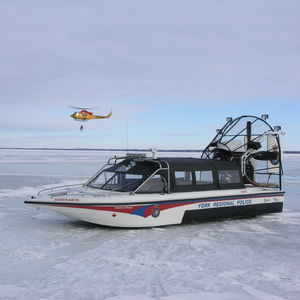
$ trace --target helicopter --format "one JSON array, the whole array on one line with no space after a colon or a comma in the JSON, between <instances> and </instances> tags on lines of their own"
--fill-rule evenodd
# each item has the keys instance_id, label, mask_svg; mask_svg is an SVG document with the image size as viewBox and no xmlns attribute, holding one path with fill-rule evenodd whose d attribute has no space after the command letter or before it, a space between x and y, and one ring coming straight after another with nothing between
<instances>
[{"instance_id":1,"label":"helicopter","mask_svg":"<svg viewBox=\"0 0 300 300\"><path fill-rule=\"evenodd\" d=\"M74 120L83 122L95 119L107 119L111 117L112 113L112 111L110 111L110 113L104 116L96 115L93 114L90 110L94 108L80 107L70 106L70 108L73 108L81 110L74 113L70 115ZM81 125L80 129L82 132L83 128L83 125Z\"/></svg>"}]
</instances>

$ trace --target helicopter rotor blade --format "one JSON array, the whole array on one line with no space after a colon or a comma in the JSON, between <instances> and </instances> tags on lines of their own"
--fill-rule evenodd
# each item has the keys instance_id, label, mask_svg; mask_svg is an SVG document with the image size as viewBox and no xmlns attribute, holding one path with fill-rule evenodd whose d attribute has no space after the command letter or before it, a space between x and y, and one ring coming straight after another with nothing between
<instances>
[{"instance_id":1,"label":"helicopter rotor blade","mask_svg":"<svg viewBox=\"0 0 300 300\"><path fill-rule=\"evenodd\" d=\"M87 107L83 107L69 106L69 108L77 109L86 110L90 110L95 108Z\"/></svg>"}]
</instances>

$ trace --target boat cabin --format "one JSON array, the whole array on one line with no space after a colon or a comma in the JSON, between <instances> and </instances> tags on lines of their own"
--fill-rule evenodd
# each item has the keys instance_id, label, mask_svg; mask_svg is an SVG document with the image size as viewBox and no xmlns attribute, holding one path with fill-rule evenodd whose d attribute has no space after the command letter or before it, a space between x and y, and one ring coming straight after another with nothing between
<instances>
[{"instance_id":1,"label":"boat cabin","mask_svg":"<svg viewBox=\"0 0 300 300\"><path fill-rule=\"evenodd\" d=\"M115 158L114 162L109 161L107 165L98 173L87 182L88 187L114 191L136 193L170 193L199 191L225 189L240 189L245 188L241 174L240 168L236 163L228 161L214 160L191 158L164 158L152 159L144 157L135 158L127 157L118 163L119 158Z\"/></svg>"}]
</instances>

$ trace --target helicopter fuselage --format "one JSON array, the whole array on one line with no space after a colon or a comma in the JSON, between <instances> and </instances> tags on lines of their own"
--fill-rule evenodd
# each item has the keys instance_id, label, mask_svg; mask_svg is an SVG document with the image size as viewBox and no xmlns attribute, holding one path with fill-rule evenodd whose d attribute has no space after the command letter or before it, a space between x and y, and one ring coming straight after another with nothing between
<instances>
[{"instance_id":1,"label":"helicopter fuselage","mask_svg":"<svg viewBox=\"0 0 300 300\"><path fill-rule=\"evenodd\" d=\"M89 121L87 120L98 119L103 119L108 118L110 117L112 113L111 112L107 115L105 116L101 116L93 115L93 113L86 111L82 111L80 112L76 112L69 116L76 120Z\"/></svg>"}]
</instances>

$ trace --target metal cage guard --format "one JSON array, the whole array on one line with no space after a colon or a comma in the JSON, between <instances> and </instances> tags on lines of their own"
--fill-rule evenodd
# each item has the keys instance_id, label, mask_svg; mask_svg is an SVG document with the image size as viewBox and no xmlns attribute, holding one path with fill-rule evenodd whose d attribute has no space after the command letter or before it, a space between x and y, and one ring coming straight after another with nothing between
<instances>
[{"instance_id":1,"label":"metal cage guard","mask_svg":"<svg viewBox=\"0 0 300 300\"><path fill-rule=\"evenodd\" d=\"M246 184L262 187L275 187L281 189L281 177L283 173L281 160L282 152L280 141L280 136L284 134L281 130L280 126L271 127L267 122L268 115L262 115L261 118L249 115L244 115L234 119L229 118L223 127L217 131L216 135L203 152L201 158L204 159L213 159L234 161L240 165L242 175ZM275 182L270 182L276 178Z\"/></svg>"}]
</instances>

